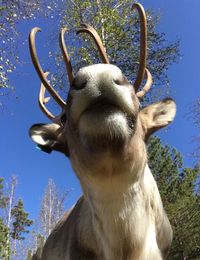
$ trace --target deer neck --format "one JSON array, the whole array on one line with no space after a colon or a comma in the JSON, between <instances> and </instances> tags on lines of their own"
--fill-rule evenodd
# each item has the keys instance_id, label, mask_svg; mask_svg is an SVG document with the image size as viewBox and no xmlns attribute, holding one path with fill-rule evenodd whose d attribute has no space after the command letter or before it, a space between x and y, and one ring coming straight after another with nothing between
<instances>
[{"instance_id":1,"label":"deer neck","mask_svg":"<svg viewBox=\"0 0 200 260\"><path fill-rule=\"evenodd\" d=\"M124 253L132 250L129 247L138 247L139 245L138 239L134 239L133 244L127 242L132 240L132 234L136 233L141 233L141 237L144 237L145 225L141 227L139 225L141 218L144 219L145 213L145 201L144 196L147 195L143 192L144 174L147 162L145 145L141 138L137 138L137 135L124 145L122 150L117 154L108 149L101 153L94 154L87 153L87 149L82 152L81 149L72 150L71 157L72 164L79 179L83 190L85 201L87 202L91 216L93 229L97 240L101 243L100 248L106 248L104 254L106 260L121 259L129 259ZM118 254L125 257L123 258L117 258Z\"/></svg>"},{"instance_id":2,"label":"deer neck","mask_svg":"<svg viewBox=\"0 0 200 260\"><path fill-rule=\"evenodd\" d=\"M109 180L105 186L105 182L103 191L103 185L95 190L90 189L84 191L85 198L88 203L90 209L93 229L96 237L101 249L103 249L103 254L105 258L110 260L119 259L140 259L139 256L134 255L133 251L138 253L138 250L134 250L132 249L142 247L141 241L145 241L145 236L148 225L148 218L146 212L148 200L148 194L145 193L144 188L145 182L144 178L147 165L140 172L141 177L137 180L133 179L132 183L128 184L128 180L126 181L118 176ZM107 191L109 185L112 193ZM139 236L135 235L132 234L139 234ZM141 219L143 220L141 226Z\"/></svg>"}]
</instances>

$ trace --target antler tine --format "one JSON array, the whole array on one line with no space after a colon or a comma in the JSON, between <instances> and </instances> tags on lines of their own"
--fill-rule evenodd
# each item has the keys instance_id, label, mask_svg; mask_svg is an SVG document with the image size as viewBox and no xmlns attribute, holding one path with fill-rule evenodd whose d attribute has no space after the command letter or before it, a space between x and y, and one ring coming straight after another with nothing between
<instances>
[{"instance_id":1,"label":"antler tine","mask_svg":"<svg viewBox=\"0 0 200 260\"><path fill-rule=\"evenodd\" d=\"M58 94L53 88L48 81L45 76L45 74L39 62L36 50L35 39L35 37L36 33L41 31L41 29L37 27L36 27L32 29L29 36L29 44L30 52L32 60L32 61L37 72L40 78L40 79L44 86L55 100L63 109L66 105L66 104Z\"/></svg>"},{"instance_id":2,"label":"antler tine","mask_svg":"<svg viewBox=\"0 0 200 260\"><path fill-rule=\"evenodd\" d=\"M153 82L151 73L150 73L148 69L145 69L145 72L147 80L142 90L136 93L137 97L139 98L143 98L147 92L148 92L151 87Z\"/></svg>"},{"instance_id":3,"label":"antler tine","mask_svg":"<svg viewBox=\"0 0 200 260\"><path fill-rule=\"evenodd\" d=\"M44 85L42 82L41 85L39 95L38 102L41 109L44 114L51 120L52 120L56 117L45 107L45 105L50 99L50 97L46 97L45 99L45 90L46 90ZM47 77L49 73L50 72L46 72L45 71L44 76L46 79Z\"/></svg>"},{"instance_id":4,"label":"antler tine","mask_svg":"<svg viewBox=\"0 0 200 260\"><path fill-rule=\"evenodd\" d=\"M138 74L136 79L134 85L135 90L137 91L143 80L146 66L146 59L147 53L146 55L147 43L147 23L145 11L142 5L138 3L135 3L132 8L137 10L139 14L140 20L140 60Z\"/></svg>"},{"instance_id":5,"label":"antler tine","mask_svg":"<svg viewBox=\"0 0 200 260\"><path fill-rule=\"evenodd\" d=\"M62 28L60 34L60 46L63 56L64 60L68 75L68 80L69 78L70 85L72 85L74 78L72 67L69 56L66 46L64 38L65 34L67 30L67 28Z\"/></svg>"},{"instance_id":6,"label":"antler tine","mask_svg":"<svg viewBox=\"0 0 200 260\"><path fill-rule=\"evenodd\" d=\"M108 64L109 64L109 60L107 56L106 52L100 37L95 29L91 26L87 24L81 24L81 28L77 30L77 34L84 32L85 32L91 35L95 42L99 51L101 57L103 61L103 63Z\"/></svg>"}]
</instances>

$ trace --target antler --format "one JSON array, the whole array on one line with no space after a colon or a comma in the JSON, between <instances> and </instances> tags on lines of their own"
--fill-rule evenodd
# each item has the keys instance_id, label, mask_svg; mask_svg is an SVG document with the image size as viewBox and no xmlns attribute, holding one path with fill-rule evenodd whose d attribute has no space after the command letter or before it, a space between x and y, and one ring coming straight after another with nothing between
<instances>
[{"instance_id":1,"label":"antler","mask_svg":"<svg viewBox=\"0 0 200 260\"><path fill-rule=\"evenodd\" d=\"M142 90L136 93L137 97L139 98L143 98L147 92L148 92L151 87L153 82L151 74L147 68L146 67L145 72L147 80Z\"/></svg>"},{"instance_id":2,"label":"antler","mask_svg":"<svg viewBox=\"0 0 200 260\"><path fill-rule=\"evenodd\" d=\"M133 84L138 98L142 98L148 92L151 87L152 83L152 77L150 71L146 68L147 44L147 22L145 12L143 7L138 3L133 4L133 9L137 9L140 19L140 60L138 73L134 84ZM44 72L39 62L36 50L35 43L35 37L36 33L41 31L41 28L36 27L31 30L29 37L29 44L31 56L34 66L42 82L40 90L39 99L39 104L41 109L51 120L55 120L56 117L44 106L49 100L51 98L45 98L45 90L47 89L50 94L61 107L63 109L65 108L66 104L50 84L48 80L47 81L48 72ZM102 42L98 34L95 29L91 26L87 24L81 24L81 28L77 30L77 34L84 32L90 34L94 40L96 44L99 51L101 57L104 63L109 64L109 60ZM74 80L74 76L71 63L67 49L65 43L64 38L67 28L62 28L60 34L60 45L64 59L70 83L72 85ZM137 92L142 82L145 74L147 79L142 91Z\"/></svg>"},{"instance_id":3,"label":"antler","mask_svg":"<svg viewBox=\"0 0 200 260\"><path fill-rule=\"evenodd\" d=\"M65 34L67 30L67 28L62 28L60 34L60 45L64 59L65 64L67 71L70 84L71 85L72 85L74 78L72 67L69 56L66 46L64 38Z\"/></svg>"},{"instance_id":4,"label":"antler","mask_svg":"<svg viewBox=\"0 0 200 260\"><path fill-rule=\"evenodd\" d=\"M147 23L146 18L145 11L142 5L138 3L137 3L133 5L133 9L137 9L140 19L140 58L138 74L136 80L134 84L135 90L137 91L144 77L145 70L146 66L146 60L147 38Z\"/></svg>"},{"instance_id":5,"label":"antler","mask_svg":"<svg viewBox=\"0 0 200 260\"><path fill-rule=\"evenodd\" d=\"M140 58L138 74L135 81L134 86L136 93L137 91L136 95L140 98L141 98L148 92L151 87L153 80L152 82L152 77L150 72L146 68L147 48L147 21L145 11L142 5L138 3L135 3L132 8L137 10L139 14L140 20ZM147 80L145 85L141 91L137 92L141 84L145 74L146 74L146 76Z\"/></svg>"},{"instance_id":6,"label":"antler","mask_svg":"<svg viewBox=\"0 0 200 260\"><path fill-rule=\"evenodd\" d=\"M48 81L46 77L47 77L47 74L45 74L39 62L36 50L35 39L35 37L36 33L41 31L41 29L37 27L36 27L32 29L29 36L29 45L32 61L37 72L43 85L42 89L45 87L54 99L61 107L63 109L65 108L66 104L58 94L53 88ZM42 102L43 106L41 107L43 111L44 111L43 107L45 102ZM48 117L50 116L51 118L51 112L48 116ZM46 115L46 112L45 113Z\"/></svg>"},{"instance_id":7,"label":"antler","mask_svg":"<svg viewBox=\"0 0 200 260\"><path fill-rule=\"evenodd\" d=\"M109 62L108 58L106 53L102 42L98 34L94 28L89 25L85 24L81 24L81 28L77 31L77 34L84 32L89 33L93 38L96 44L102 58L103 62L108 64ZM60 45L64 59L68 75L69 80L71 85L73 84L74 77L72 67L67 49L64 38L66 31L67 33L67 28L62 28L60 34Z\"/></svg>"},{"instance_id":8,"label":"antler","mask_svg":"<svg viewBox=\"0 0 200 260\"><path fill-rule=\"evenodd\" d=\"M95 42L99 51L101 57L103 61L103 63L109 64L109 60L107 56L106 52L100 37L99 36L96 30L91 26L87 24L81 24L81 28L77 30L77 34L84 32L85 32L91 35Z\"/></svg>"},{"instance_id":9,"label":"antler","mask_svg":"<svg viewBox=\"0 0 200 260\"><path fill-rule=\"evenodd\" d=\"M43 83L41 83L41 85L40 89L38 102L40 107L43 112L50 120L54 120L55 118L55 117L45 106L46 102L47 104L50 99L50 97L45 97L45 91L46 89ZM46 79L47 77L49 73L50 72L46 72L45 71L44 76Z\"/></svg>"}]
</instances>

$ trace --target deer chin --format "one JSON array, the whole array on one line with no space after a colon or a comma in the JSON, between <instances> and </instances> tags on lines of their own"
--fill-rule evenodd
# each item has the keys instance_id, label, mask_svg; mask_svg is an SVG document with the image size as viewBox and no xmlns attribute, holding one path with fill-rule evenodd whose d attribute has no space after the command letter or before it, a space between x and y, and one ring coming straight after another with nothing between
<instances>
[{"instance_id":1,"label":"deer chin","mask_svg":"<svg viewBox=\"0 0 200 260\"><path fill-rule=\"evenodd\" d=\"M81 141L84 144L91 147L98 147L99 149L106 148L120 149L131 137L133 135L135 123L135 119L130 117L123 111L118 107L114 105L108 104L95 104L90 107L83 112L80 118L78 125L78 130Z\"/></svg>"}]
</instances>

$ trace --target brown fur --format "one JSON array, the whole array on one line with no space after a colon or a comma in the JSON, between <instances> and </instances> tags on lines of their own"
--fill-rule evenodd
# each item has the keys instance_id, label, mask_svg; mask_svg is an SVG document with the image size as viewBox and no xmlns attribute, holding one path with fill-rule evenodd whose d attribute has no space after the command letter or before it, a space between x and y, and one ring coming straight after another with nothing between
<instances>
[{"instance_id":1,"label":"brown fur","mask_svg":"<svg viewBox=\"0 0 200 260\"><path fill-rule=\"evenodd\" d=\"M123 80L123 75L119 69L112 65L103 65L99 64L83 68L76 76L76 82L84 82L84 88L72 88L69 94L70 100L65 112L67 120L64 126L56 123L48 125L35 125L30 130L31 137L42 147L63 152L69 157L76 174L80 181L83 191L83 195L72 210L60 221L46 241L41 259L46 260L138 260L158 260L165 259L172 239L172 231L167 217L154 179L147 164L147 155L145 142L151 133L169 124L174 118L176 109L175 104L170 98L149 106L139 111L139 101L131 85Z\"/></svg>"}]
</instances>

